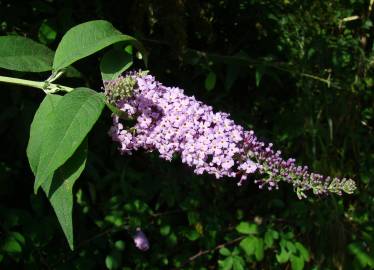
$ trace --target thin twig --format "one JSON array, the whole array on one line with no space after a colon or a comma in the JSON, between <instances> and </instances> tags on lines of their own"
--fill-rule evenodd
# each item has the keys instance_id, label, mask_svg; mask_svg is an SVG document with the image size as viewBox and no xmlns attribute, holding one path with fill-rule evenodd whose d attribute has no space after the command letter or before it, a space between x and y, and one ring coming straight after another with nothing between
<instances>
[{"instance_id":1,"label":"thin twig","mask_svg":"<svg viewBox=\"0 0 374 270\"><path fill-rule=\"evenodd\" d=\"M215 247L211 249L203 250L200 251L194 255L189 257L186 261L182 263L181 267L185 266L188 264L189 264L198 258L202 256L218 250L225 247L236 243L240 241L246 237L247 236L241 236L234 239L224 243L220 244ZM172 270L177 270L181 268L176 268Z\"/></svg>"},{"instance_id":2,"label":"thin twig","mask_svg":"<svg viewBox=\"0 0 374 270\"><path fill-rule=\"evenodd\" d=\"M163 212L157 213L152 213L149 215L153 218L159 217L162 216L170 215L174 214L178 214L184 212L183 210L172 210L170 211Z\"/></svg>"}]
</instances>

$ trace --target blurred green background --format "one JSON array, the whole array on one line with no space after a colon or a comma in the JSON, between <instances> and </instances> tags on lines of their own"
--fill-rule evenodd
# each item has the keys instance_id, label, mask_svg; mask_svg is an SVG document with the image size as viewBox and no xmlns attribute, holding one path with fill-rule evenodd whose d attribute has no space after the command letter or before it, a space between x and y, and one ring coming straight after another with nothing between
<instances>
[{"instance_id":1,"label":"blurred green background","mask_svg":"<svg viewBox=\"0 0 374 270\"><path fill-rule=\"evenodd\" d=\"M35 112L44 95L42 91L0 84L0 269L294 269L374 269L374 153L373 143L374 93L373 0L285 0L281 1L251 0L149 0L127 1L99 0L86 1L60 0L0 0L0 34L26 36L55 49L63 34L74 25L90 20L103 19L110 21L120 31L138 38L149 52L149 71L166 85L176 85L218 110L229 112L234 120L249 129L253 129L262 140L273 143L287 157L293 157L315 171L339 177L348 176L357 180L358 190L357 194L298 200L290 185L283 184L278 191L259 191L250 179L244 187L237 187L234 180L216 180L210 176L196 176L176 159L170 163L159 159L156 153L136 153L132 156L120 156L107 134L111 122L109 110L103 114L89 138L89 154L87 167L75 187L74 223L76 242L75 252L70 250L51 207L43 193L33 194L33 177L26 156L29 127ZM102 56L102 51L74 65L81 73L80 77L64 78L61 83L71 86L88 86L99 91L102 86L98 62ZM139 251L133 245L130 230L140 226L150 240L151 248L146 252ZM0 70L1 75L43 80L50 74L25 74ZM145 68L141 60L135 60L133 68Z\"/></svg>"}]
</instances>

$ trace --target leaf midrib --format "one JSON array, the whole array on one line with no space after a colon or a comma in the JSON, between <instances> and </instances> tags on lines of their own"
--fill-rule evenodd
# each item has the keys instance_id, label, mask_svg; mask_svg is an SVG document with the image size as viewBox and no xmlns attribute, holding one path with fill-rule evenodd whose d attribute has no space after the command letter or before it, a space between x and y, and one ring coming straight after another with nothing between
<instances>
[{"instance_id":1,"label":"leaf midrib","mask_svg":"<svg viewBox=\"0 0 374 270\"><path fill-rule=\"evenodd\" d=\"M74 118L73 119L70 123L63 137L59 142L57 147L55 149L52 156L49 160L48 164L47 164L46 168L49 167L53 160L55 156L58 151L56 150L60 148L61 144L66 137L66 136L72 125L72 124L75 120L77 118L78 112L80 112L83 107L84 107L86 103L83 103L79 108L75 114ZM93 93L91 94L90 92L90 96L88 96L85 102L89 103L88 102L88 100L93 97L95 97L95 94ZM44 171L42 176L47 177L48 175L47 176L43 175L45 174ZM42 180L39 185L40 185L44 182ZM39 163L38 168L40 167L40 164ZM78 149L79 145L79 143L77 146ZM44 157L40 159L41 161ZM83 141L84 137L82 140ZM40 161L38 162L40 163ZM79 120L79 117L78 118Z\"/></svg>"}]
</instances>

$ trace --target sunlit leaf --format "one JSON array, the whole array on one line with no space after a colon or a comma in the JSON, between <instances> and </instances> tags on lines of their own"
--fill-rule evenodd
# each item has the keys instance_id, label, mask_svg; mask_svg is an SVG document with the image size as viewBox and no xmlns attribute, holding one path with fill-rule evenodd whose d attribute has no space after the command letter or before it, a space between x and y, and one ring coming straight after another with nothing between
<instances>
[{"instance_id":1,"label":"sunlit leaf","mask_svg":"<svg viewBox=\"0 0 374 270\"><path fill-rule=\"evenodd\" d=\"M238 226L237 224L236 230L240 233L245 234L257 234L258 230L258 226L256 224L252 223L245 222L241 222Z\"/></svg>"},{"instance_id":2,"label":"sunlit leaf","mask_svg":"<svg viewBox=\"0 0 374 270\"><path fill-rule=\"evenodd\" d=\"M57 48L53 63L53 70L59 70L66 67L79 60L97 52L110 45L120 42L127 42L132 44L138 48L144 51L144 50L140 43L134 38L130 36L122 34L121 32L114 28L112 24L103 20L94 20L96 21L91 21L80 24L70 29L63 37Z\"/></svg>"},{"instance_id":3,"label":"sunlit leaf","mask_svg":"<svg viewBox=\"0 0 374 270\"><path fill-rule=\"evenodd\" d=\"M32 40L24 37L18 36L0 36L0 68L8 69L17 71L30 72L41 72L48 71L52 69L52 64L53 60L54 52L47 47Z\"/></svg>"},{"instance_id":4,"label":"sunlit leaf","mask_svg":"<svg viewBox=\"0 0 374 270\"><path fill-rule=\"evenodd\" d=\"M294 256L296 255L291 255L290 258L291 266L292 270L303 270L304 268L304 259L302 257Z\"/></svg>"},{"instance_id":5,"label":"sunlit leaf","mask_svg":"<svg viewBox=\"0 0 374 270\"><path fill-rule=\"evenodd\" d=\"M103 95L87 88L78 88L73 91L65 95L58 103L53 113L53 118L51 126L45 132L45 139L41 148L40 159L37 167L34 187L35 193L39 186L43 184L49 176L69 159L80 145L99 117L105 104Z\"/></svg>"},{"instance_id":6,"label":"sunlit leaf","mask_svg":"<svg viewBox=\"0 0 374 270\"><path fill-rule=\"evenodd\" d=\"M253 255L255 253L256 245L256 241L255 237L250 236L248 237L247 237L240 242L239 246L243 249L245 253L249 256Z\"/></svg>"}]
</instances>

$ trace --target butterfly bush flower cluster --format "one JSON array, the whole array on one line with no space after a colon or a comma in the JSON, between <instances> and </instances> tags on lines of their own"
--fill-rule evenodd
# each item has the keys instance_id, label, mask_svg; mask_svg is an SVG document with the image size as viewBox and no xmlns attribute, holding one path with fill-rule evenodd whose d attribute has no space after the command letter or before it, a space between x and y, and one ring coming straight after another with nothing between
<instances>
[{"instance_id":1,"label":"butterfly bush flower cluster","mask_svg":"<svg viewBox=\"0 0 374 270\"><path fill-rule=\"evenodd\" d=\"M230 177L238 179L238 186L251 175L260 188L277 189L279 181L286 181L293 185L299 198L306 197L305 191L310 190L315 194L325 194L331 192L339 194L343 192L351 193L356 189L354 180L332 178L309 172L307 167L297 166L294 159L284 160L281 156L281 152L273 150L272 144L266 144L258 140L253 131L247 131L230 119L229 114L222 112L214 112L212 107L205 104L193 97L185 95L183 90L177 87L166 87L152 76L142 72L132 72L113 81L104 81L104 87L107 100L117 108L118 112L113 117L113 125L109 133L113 140L119 143L119 149L122 154L130 154L134 151L140 149L151 151L157 150L162 158L169 161L175 156L179 156L183 162L193 169L196 174L209 173L217 178ZM125 124L129 120L133 120L135 124L130 127Z\"/></svg>"}]
</instances>

